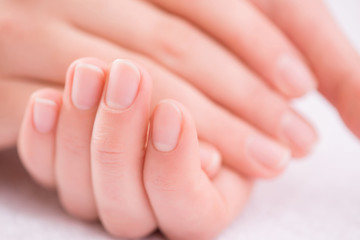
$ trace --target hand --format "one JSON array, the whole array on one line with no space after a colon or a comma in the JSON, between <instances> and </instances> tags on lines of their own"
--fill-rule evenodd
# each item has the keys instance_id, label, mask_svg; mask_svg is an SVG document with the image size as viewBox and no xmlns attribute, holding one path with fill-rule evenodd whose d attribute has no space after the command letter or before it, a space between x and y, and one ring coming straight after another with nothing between
<instances>
[{"instance_id":1,"label":"hand","mask_svg":"<svg viewBox=\"0 0 360 240\"><path fill-rule=\"evenodd\" d=\"M128 0L103 2L99 0L83 1L52 1L36 0L27 3L11 1L3 2L1 9L4 13L0 19L1 42L0 71L8 80L17 75L24 81L31 79L44 82L63 84L64 74L68 65L76 58L92 55L109 62L119 57L133 59L145 66L154 78L154 92L152 100L152 107L161 99L172 98L184 104L194 117L200 139L212 144L221 152L227 165L252 177L272 177L280 173L289 157L289 148L296 157L309 152L316 140L316 135L308 123L297 114L289 105L281 89L271 85L272 80L264 81L235 56L233 52L224 47L209 34L194 25L187 24L186 20L164 12L148 2ZM287 96L299 96L315 85L310 72L295 50L289 53L304 71L309 83L303 90L293 92ZM277 46L286 46L276 32L271 31L269 35L280 41L273 42ZM291 74L284 74L285 82L292 78ZM139 15L145 20L140 21Z\"/></svg>"},{"instance_id":2,"label":"hand","mask_svg":"<svg viewBox=\"0 0 360 240\"><path fill-rule=\"evenodd\" d=\"M310 76L306 77L311 68L316 76L320 91L338 110L348 127L360 138L360 103L359 99L360 93L360 59L358 53L351 45L335 22L322 0L227 0L219 2L215 0L200 0L190 4L186 1L166 0L148 0L157 6L177 15L202 29L206 33L216 39L233 52L237 57L241 59L255 72L273 85L279 91L285 95L291 97L303 95L311 85ZM285 65L289 72L282 72ZM280 77L280 72L289 78ZM301 141L301 136L296 141Z\"/></svg>"},{"instance_id":3,"label":"hand","mask_svg":"<svg viewBox=\"0 0 360 240\"><path fill-rule=\"evenodd\" d=\"M265 1L257 0L251 0L285 33L297 45L307 59L318 79L320 92L336 107L344 121L356 136L360 139L360 103L359 99L360 93L360 59L358 53L346 38L330 14L323 2L319 0L315 1L310 0L302 1L290 1L272 0L267 6Z\"/></svg>"},{"instance_id":4,"label":"hand","mask_svg":"<svg viewBox=\"0 0 360 240\"><path fill-rule=\"evenodd\" d=\"M114 62L109 71L105 63L95 59L83 59L76 62L70 67L63 96L60 92L49 89L40 90L33 94L29 103L22 126L18 147L21 158L25 166L33 177L44 186L57 188L62 204L68 212L77 217L89 220L100 218L108 232L116 236L134 238L145 236L159 227L169 239L211 239L230 223L242 208L249 193L250 182L223 165L215 158L200 158L199 147L195 125L190 114L185 107L173 100L165 100L157 105L150 120L151 81L148 73L128 61L118 60ZM150 129L147 135L149 123Z\"/></svg>"}]
</instances>

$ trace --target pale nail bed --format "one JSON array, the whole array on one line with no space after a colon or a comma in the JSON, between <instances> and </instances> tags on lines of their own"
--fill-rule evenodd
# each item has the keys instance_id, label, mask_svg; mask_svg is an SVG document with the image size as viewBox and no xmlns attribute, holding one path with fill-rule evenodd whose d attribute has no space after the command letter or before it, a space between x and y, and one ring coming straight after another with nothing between
<instances>
[{"instance_id":1,"label":"pale nail bed","mask_svg":"<svg viewBox=\"0 0 360 240\"><path fill-rule=\"evenodd\" d=\"M154 115L152 132L152 138L153 144L156 149L161 152L169 152L175 149L177 145L181 130L182 122L182 117L181 110L174 103L168 102L163 102L158 105L155 111Z\"/></svg>"},{"instance_id":2,"label":"pale nail bed","mask_svg":"<svg viewBox=\"0 0 360 240\"><path fill-rule=\"evenodd\" d=\"M283 167L290 159L291 154L289 150L282 146L275 143L268 139L264 137L258 136L253 135L248 138L247 143L247 149L249 154L257 161L264 166L268 168L277 170Z\"/></svg>"},{"instance_id":3,"label":"pale nail bed","mask_svg":"<svg viewBox=\"0 0 360 240\"><path fill-rule=\"evenodd\" d=\"M137 95L140 83L141 77L140 73L136 66L129 61L117 59L112 65L109 76L109 82L107 87L106 100L106 104L110 107L116 109L123 110L129 108L135 100Z\"/></svg>"},{"instance_id":4,"label":"pale nail bed","mask_svg":"<svg viewBox=\"0 0 360 240\"><path fill-rule=\"evenodd\" d=\"M58 110L57 104L54 101L42 98L36 98L34 102L33 109L33 119L36 130L41 133L47 133L51 132L54 128L56 121L57 114Z\"/></svg>"},{"instance_id":5,"label":"pale nail bed","mask_svg":"<svg viewBox=\"0 0 360 240\"><path fill-rule=\"evenodd\" d=\"M94 65L88 64L81 64L76 65L74 72L72 87L71 95L73 104L77 108L81 110L87 110L93 108L99 101L101 96L104 79L104 72L98 67Z\"/></svg>"}]
</instances>

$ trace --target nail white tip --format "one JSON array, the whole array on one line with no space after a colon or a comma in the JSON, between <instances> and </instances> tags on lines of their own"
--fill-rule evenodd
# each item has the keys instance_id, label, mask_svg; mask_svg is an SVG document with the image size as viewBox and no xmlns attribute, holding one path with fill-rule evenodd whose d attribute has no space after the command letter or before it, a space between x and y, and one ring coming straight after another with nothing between
<instances>
[{"instance_id":1,"label":"nail white tip","mask_svg":"<svg viewBox=\"0 0 360 240\"><path fill-rule=\"evenodd\" d=\"M99 67L95 65L91 64L84 63L80 63L76 65L76 68L85 68L101 73L103 75L105 75L103 70Z\"/></svg>"},{"instance_id":2,"label":"nail white tip","mask_svg":"<svg viewBox=\"0 0 360 240\"><path fill-rule=\"evenodd\" d=\"M133 62L126 59L117 59L112 63L115 64L119 64L119 63L128 65L130 67L137 73L139 78L141 77L141 76L140 72L138 68Z\"/></svg>"},{"instance_id":3,"label":"nail white tip","mask_svg":"<svg viewBox=\"0 0 360 240\"><path fill-rule=\"evenodd\" d=\"M39 103L51 106L55 106L57 105L56 102L53 101L48 99L42 98L36 98L35 101L37 103Z\"/></svg>"},{"instance_id":4,"label":"nail white tip","mask_svg":"<svg viewBox=\"0 0 360 240\"><path fill-rule=\"evenodd\" d=\"M157 150L161 152L171 152L174 148L174 146L171 146L167 144L165 144L154 142L154 144Z\"/></svg>"}]
</instances>

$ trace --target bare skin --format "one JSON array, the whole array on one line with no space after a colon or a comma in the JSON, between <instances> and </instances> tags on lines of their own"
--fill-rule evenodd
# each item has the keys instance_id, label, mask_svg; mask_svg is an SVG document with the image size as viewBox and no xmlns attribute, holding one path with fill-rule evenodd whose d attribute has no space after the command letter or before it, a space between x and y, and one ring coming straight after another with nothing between
<instances>
[{"instance_id":1,"label":"bare skin","mask_svg":"<svg viewBox=\"0 0 360 240\"><path fill-rule=\"evenodd\" d=\"M220 165L215 158L201 159L195 124L188 110L181 104L173 100L164 100L157 105L150 118L151 80L149 74L129 61L119 60L113 62L109 70L105 69L106 64L94 59L77 60L70 68L64 94L52 89L42 89L33 94L29 103L21 129L19 143L19 152L24 165L32 176L41 184L58 190L62 204L69 213L81 219L92 220L99 218L108 232L116 236L130 238L144 237L158 228L170 239L212 239L237 216L244 205L250 192L251 182L224 165ZM150 123L149 135L146 134Z\"/></svg>"},{"instance_id":2,"label":"bare skin","mask_svg":"<svg viewBox=\"0 0 360 240\"><path fill-rule=\"evenodd\" d=\"M119 57L133 59L147 68L153 77L154 81L152 108L162 99L169 98L176 99L187 107L193 116L201 139L215 146L221 153L229 166L251 177L274 177L282 171L281 164L289 159L289 151L295 156L303 156L311 150L317 139L315 132L307 122L289 106L288 98L301 96L316 86L316 82L302 58L285 38L266 24L262 25L274 40L272 44L276 46L288 46L282 52L296 61L302 70L305 81L309 83L303 90L287 93L277 87L276 79L284 79L283 73L276 74L271 78L269 73L259 74L236 52L231 49L235 42L221 43L215 39L223 33L212 34L199 25L190 25L186 21L188 17L181 18L160 9L145 1L110 1L105 4L101 1L87 1L85 7L82 1L45 1L37 0L26 3L7 1L2 3L3 13L0 28L3 33L1 44L2 55L0 71L1 83L12 89L23 89L23 96L28 96L32 92L27 85L21 88L12 84L16 82L19 85L32 83L42 85L56 84L62 87L66 68L75 59L86 56L95 56L109 62ZM15 144L22 113L25 107L25 101L17 99L10 99L16 107L16 115L13 109L3 109L4 114L3 125L7 136L2 139L2 146ZM130 14L125 14L132 12L141 13L145 20L143 26ZM259 51L267 58L275 53ZM252 17L263 23L260 13ZM263 149L261 154L254 153L253 149ZM294 81L285 73L287 81ZM292 129L300 129L301 136ZM111 17L104 18L104 11ZM110 31L116 26L118 31ZM119 9L129 9L124 12Z\"/></svg>"},{"instance_id":3,"label":"bare skin","mask_svg":"<svg viewBox=\"0 0 360 240\"><path fill-rule=\"evenodd\" d=\"M289 107L288 100L302 95L316 86L337 109L351 130L358 136L357 94L359 87L358 55L336 25L322 1L244 0L226 0L219 11L212 11L215 2L199 1L190 9L181 1L132 1L126 0L105 2L97 0L88 1L85 6L82 1L50 1L37 0L33 1L1 1L0 38L0 67L1 101L8 103L1 105L0 114L1 130L0 149L15 144L26 101L33 91L41 87L57 85L63 87L65 70L73 60L86 56L96 56L109 62L119 57L134 59L147 67L154 78L153 106L161 99L171 97L183 103L193 115L201 138L217 147L234 168L250 176L267 177L277 175L278 171L249 162L262 162L250 156L247 144L254 134L272 141L268 146L277 144L291 150L293 156L303 156L311 150L316 141L316 134L305 121ZM224 127L206 123L209 118L232 128L231 134L235 134L232 146L221 144L227 139ZM137 21L131 12L143 13L144 21ZM292 70L290 75L283 71L284 65ZM275 157L262 161L271 162ZM10 93L17 92L19 96Z\"/></svg>"},{"instance_id":4,"label":"bare skin","mask_svg":"<svg viewBox=\"0 0 360 240\"><path fill-rule=\"evenodd\" d=\"M104 59L108 64L118 57L134 59L149 70L154 82L151 103L151 110L163 99L172 98L182 103L193 117L199 138L219 150L223 156L224 164L237 173L253 177L272 177L278 175L285 167L290 150L293 156L302 156L308 153L316 141L316 134L309 124L289 107L289 99L303 95L317 86L320 91L336 108L353 133L360 137L358 102L360 87L359 57L334 22L321 0L292 1L276 0L222 1L223 6L215 12L208 8L216 1L198 1L190 8L181 1L154 0L150 1L103 1L97 0L87 1L85 5L83 1L53 1L35 0L31 1L1 1L0 6L0 51L0 99L4 104L0 104L0 149L14 145L18 137L19 128L28 98L35 90L45 87L63 89L66 69L71 62L78 58L91 55ZM144 20L138 21L139 12ZM66 193L66 186L59 187ZM284 69L291 69L291 75ZM56 185L54 178L50 185ZM44 171L51 176L52 171Z\"/></svg>"}]
</instances>

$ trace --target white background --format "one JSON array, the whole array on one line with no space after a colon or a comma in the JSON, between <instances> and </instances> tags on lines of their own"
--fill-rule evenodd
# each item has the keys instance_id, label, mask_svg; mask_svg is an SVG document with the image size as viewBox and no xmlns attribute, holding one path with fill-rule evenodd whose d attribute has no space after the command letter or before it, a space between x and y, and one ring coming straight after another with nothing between
<instances>
[{"instance_id":1,"label":"white background","mask_svg":"<svg viewBox=\"0 0 360 240\"><path fill-rule=\"evenodd\" d=\"M294 161L284 175L277 179L269 182L260 182L256 187L247 207L239 218L220 236L219 240L241 239L252 240L274 239L279 240L315 239L320 240L360 240L360 143L348 131L343 125L336 113L326 102L322 97L314 93L295 104L297 108L304 113L317 128L320 135L320 142L313 154L305 159L298 161ZM112 239L102 229L100 225L84 223L67 216L62 210L55 194L42 189L33 183L14 156L12 151L0 154L0 239L108 239ZM330 7L336 16L339 22L353 43L360 49L360 0L328 0Z\"/></svg>"}]
</instances>

